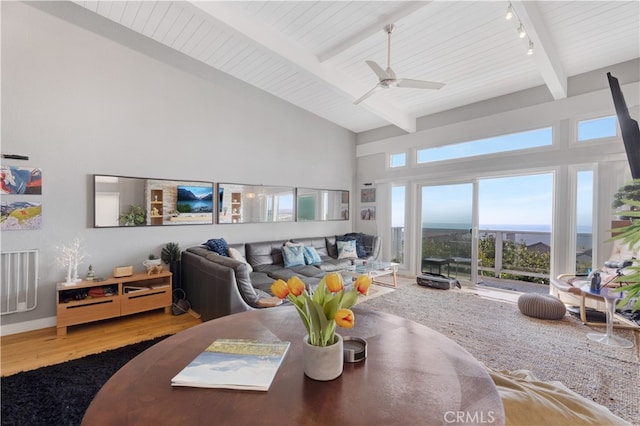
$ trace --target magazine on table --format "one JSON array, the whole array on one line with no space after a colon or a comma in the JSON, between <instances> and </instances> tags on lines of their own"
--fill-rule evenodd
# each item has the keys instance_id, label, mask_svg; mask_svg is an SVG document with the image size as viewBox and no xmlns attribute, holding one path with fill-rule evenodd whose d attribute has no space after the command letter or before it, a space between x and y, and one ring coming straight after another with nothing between
<instances>
[{"instance_id":1,"label":"magazine on table","mask_svg":"<svg viewBox=\"0 0 640 426\"><path fill-rule=\"evenodd\" d=\"M271 384L290 346L290 342L284 341L264 341L244 339L217 339L172 379L171 386L182 386L212 388L220 388L267 391Z\"/></svg>"}]
</instances>

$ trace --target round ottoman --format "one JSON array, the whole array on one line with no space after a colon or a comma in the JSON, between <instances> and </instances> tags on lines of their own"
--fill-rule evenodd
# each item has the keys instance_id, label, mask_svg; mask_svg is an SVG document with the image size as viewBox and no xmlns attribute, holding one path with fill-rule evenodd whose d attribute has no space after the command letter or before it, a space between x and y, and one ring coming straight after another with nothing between
<instances>
[{"instance_id":1,"label":"round ottoman","mask_svg":"<svg viewBox=\"0 0 640 426\"><path fill-rule=\"evenodd\" d=\"M532 317L541 319L552 320L562 319L566 312L566 308L563 302L556 297L548 294L522 294L518 299L518 307L522 314Z\"/></svg>"}]
</instances>

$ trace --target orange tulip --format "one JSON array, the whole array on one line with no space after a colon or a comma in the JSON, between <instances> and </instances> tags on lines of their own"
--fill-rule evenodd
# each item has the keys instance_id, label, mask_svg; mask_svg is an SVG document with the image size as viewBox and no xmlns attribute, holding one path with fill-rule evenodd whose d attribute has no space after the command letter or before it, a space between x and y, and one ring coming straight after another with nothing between
<instances>
[{"instance_id":1,"label":"orange tulip","mask_svg":"<svg viewBox=\"0 0 640 426\"><path fill-rule=\"evenodd\" d=\"M298 296L302 294L306 288L306 287L304 283L299 277L295 276L292 276L287 282L287 286L291 294L295 295L293 296Z\"/></svg>"},{"instance_id":2,"label":"orange tulip","mask_svg":"<svg viewBox=\"0 0 640 426\"><path fill-rule=\"evenodd\" d=\"M275 296L281 299L283 299L287 297L289 293L289 289L284 281L280 279L278 279L273 283L271 287L271 291L274 295Z\"/></svg>"},{"instance_id":3,"label":"orange tulip","mask_svg":"<svg viewBox=\"0 0 640 426\"><path fill-rule=\"evenodd\" d=\"M363 295L367 295L372 282L371 278L366 275L360 275L356 280L354 284L354 285L358 292L362 294Z\"/></svg>"},{"instance_id":4,"label":"orange tulip","mask_svg":"<svg viewBox=\"0 0 640 426\"><path fill-rule=\"evenodd\" d=\"M336 272L332 272L326 275L326 285L329 291L333 293L337 292L344 289L344 287L342 275Z\"/></svg>"},{"instance_id":5,"label":"orange tulip","mask_svg":"<svg viewBox=\"0 0 640 426\"><path fill-rule=\"evenodd\" d=\"M336 313L334 317L336 324L340 327L349 329L353 327L355 322L355 318L353 312L349 309L339 309Z\"/></svg>"}]
</instances>

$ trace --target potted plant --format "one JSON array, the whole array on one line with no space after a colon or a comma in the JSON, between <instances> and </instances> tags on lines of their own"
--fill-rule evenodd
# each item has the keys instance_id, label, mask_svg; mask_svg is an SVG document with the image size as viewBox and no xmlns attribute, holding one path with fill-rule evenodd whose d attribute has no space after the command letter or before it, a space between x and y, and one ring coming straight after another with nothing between
<instances>
[{"instance_id":1,"label":"potted plant","mask_svg":"<svg viewBox=\"0 0 640 426\"><path fill-rule=\"evenodd\" d=\"M147 269L148 270L157 266L161 265L162 260L155 255L155 254L151 253L145 261L143 261L143 264Z\"/></svg>"},{"instance_id":2,"label":"potted plant","mask_svg":"<svg viewBox=\"0 0 640 426\"><path fill-rule=\"evenodd\" d=\"M295 306L307 332L303 340L303 368L305 375L313 379L323 381L332 380L340 376L343 370L343 341L340 335L335 332L337 326L345 328L352 328L355 321L354 313L350 309L356 302L359 294L367 295L372 280L366 275L360 275L353 284L352 289L347 291L344 286L342 275L336 272L331 272L323 277L312 295L306 289L306 284L295 275L286 282L280 279L274 282L271 288L272 294L281 299L288 298Z\"/></svg>"},{"instance_id":3,"label":"potted plant","mask_svg":"<svg viewBox=\"0 0 640 426\"><path fill-rule=\"evenodd\" d=\"M126 226L137 226L146 224L146 211L140 206L130 205L128 211L124 213L122 213L119 217L120 224Z\"/></svg>"},{"instance_id":4,"label":"potted plant","mask_svg":"<svg viewBox=\"0 0 640 426\"><path fill-rule=\"evenodd\" d=\"M640 179L636 179L620 187L614 196L612 206L616 211L621 219L629 219L628 211L638 209L638 207L627 202L630 201L640 202Z\"/></svg>"},{"instance_id":5,"label":"potted plant","mask_svg":"<svg viewBox=\"0 0 640 426\"><path fill-rule=\"evenodd\" d=\"M174 288L181 288L181 251L178 243L173 242L169 242L164 247L161 252L161 257L162 261L168 265L173 275L173 280L172 278Z\"/></svg>"},{"instance_id":6,"label":"potted plant","mask_svg":"<svg viewBox=\"0 0 640 426\"><path fill-rule=\"evenodd\" d=\"M632 247L640 244L640 201L627 198L620 200L631 208L626 213L631 221L629 225L611 230L617 234L609 240L621 239ZM622 286L613 290L624 292L624 298L619 302L618 307L624 307L633 300L635 301L631 310L634 312L640 309L640 265L635 261L633 265L627 268L631 273L617 278L616 281L621 283Z\"/></svg>"}]
</instances>

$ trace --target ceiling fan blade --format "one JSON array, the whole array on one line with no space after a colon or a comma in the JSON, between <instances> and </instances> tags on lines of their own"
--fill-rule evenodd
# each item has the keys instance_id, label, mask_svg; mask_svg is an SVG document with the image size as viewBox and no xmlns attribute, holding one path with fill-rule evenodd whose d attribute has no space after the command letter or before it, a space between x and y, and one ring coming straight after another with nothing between
<instances>
[{"instance_id":1,"label":"ceiling fan blade","mask_svg":"<svg viewBox=\"0 0 640 426\"><path fill-rule=\"evenodd\" d=\"M373 61L365 61L378 77L380 80L387 79L388 77L387 73L375 62Z\"/></svg>"},{"instance_id":2,"label":"ceiling fan blade","mask_svg":"<svg viewBox=\"0 0 640 426\"><path fill-rule=\"evenodd\" d=\"M442 83L432 82L420 80L408 79L398 79L397 83L397 87L406 88L430 89L436 90L441 88L446 84Z\"/></svg>"},{"instance_id":3,"label":"ceiling fan blade","mask_svg":"<svg viewBox=\"0 0 640 426\"><path fill-rule=\"evenodd\" d=\"M382 85L378 84L375 86L369 91L359 98L352 103L355 105L357 105L372 95L379 89L382 87L380 86Z\"/></svg>"}]
</instances>

